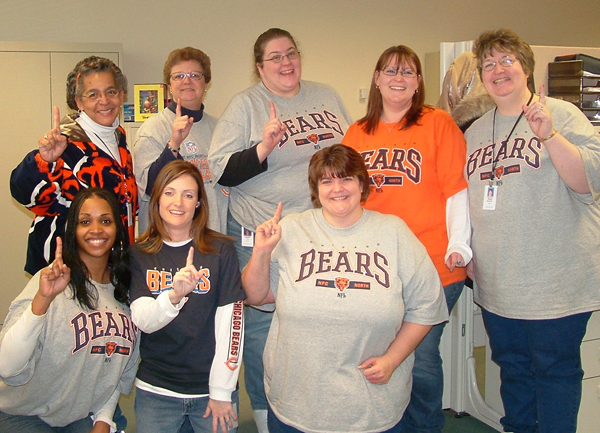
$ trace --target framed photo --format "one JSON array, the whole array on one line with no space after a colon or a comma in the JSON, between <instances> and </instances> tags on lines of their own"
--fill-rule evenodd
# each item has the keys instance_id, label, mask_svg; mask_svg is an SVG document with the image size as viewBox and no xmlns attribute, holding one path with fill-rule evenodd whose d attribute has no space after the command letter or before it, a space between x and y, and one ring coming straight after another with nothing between
<instances>
[{"instance_id":1,"label":"framed photo","mask_svg":"<svg viewBox=\"0 0 600 433\"><path fill-rule=\"evenodd\" d=\"M134 114L135 122L142 122L157 114L166 107L166 84L134 84Z\"/></svg>"},{"instance_id":2,"label":"framed photo","mask_svg":"<svg viewBox=\"0 0 600 433\"><path fill-rule=\"evenodd\" d=\"M135 122L135 119L134 104L128 103L123 105L123 121L126 122Z\"/></svg>"}]
</instances>

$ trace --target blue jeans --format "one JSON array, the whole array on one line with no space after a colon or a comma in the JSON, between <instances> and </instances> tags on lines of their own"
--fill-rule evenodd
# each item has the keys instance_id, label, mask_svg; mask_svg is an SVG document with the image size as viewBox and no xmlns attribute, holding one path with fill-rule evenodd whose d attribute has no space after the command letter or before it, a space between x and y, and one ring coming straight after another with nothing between
<instances>
[{"instance_id":1,"label":"blue jeans","mask_svg":"<svg viewBox=\"0 0 600 433\"><path fill-rule=\"evenodd\" d=\"M127 419L124 414L123 414L119 404L117 404L113 418L113 420L115 423L117 427L117 432L125 431L127 426Z\"/></svg>"},{"instance_id":2,"label":"blue jeans","mask_svg":"<svg viewBox=\"0 0 600 433\"><path fill-rule=\"evenodd\" d=\"M518 433L575 433L578 413L581 398L583 371L581 365L580 347L591 313L582 313L556 319L540 320L522 320L505 318L482 309L484 323L489 337L492 360L500 366L501 385L500 392L505 412L500 421L506 431Z\"/></svg>"},{"instance_id":3,"label":"blue jeans","mask_svg":"<svg viewBox=\"0 0 600 433\"><path fill-rule=\"evenodd\" d=\"M245 307L244 316L245 323L244 328L244 346L243 361L245 369L244 376L245 387L250 399L253 410L267 410L268 405L264 389L264 377L263 354L272 319L273 313L261 311L251 307ZM241 226L228 212L227 230L227 234L235 239L235 244L241 271L247 265L252 253L252 247L245 247L241 245Z\"/></svg>"},{"instance_id":4,"label":"blue jeans","mask_svg":"<svg viewBox=\"0 0 600 433\"><path fill-rule=\"evenodd\" d=\"M445 325L445 322L434 326L420 344L415 351L415 361L413 369L413 382L410 402L404 413L403 417L400 423L402 433L440 433L445 423L445 419L442 408L443 387L444 383L442 363L439 346ZM464 280L444 286L444 290L449 313L461 295L464 285Z\"/></svg>"},{"instance_id":5,"label":"blue jeans","mask_svg":"<svg viewBox=\"0 0 600 433\"><path fill-rule=\"evenodd\" d=\"M200 398L178 398L159 395L136 388L135 410L136 416L136 431L142 433L175 433L179 432L185 421L189 420L193 432L212 433L213 414L207 418L203 418L210 398L206 397ZM232 393L232 403L239 407L238 390ZM228 431L235 433L237 428Z\"/></svg>"},{"instance_id":6,"label":"blue jeans","mask_svg":"<svg viewBox=\"0 0 600 433\"><path fill-rule=\"evenodd\" d=\"M93 427L93 422L90 416L76 421L64 427L52 427L46 423L37 416L11 415L0 412L0 433L13 433L17 432L22 433L89 433Z\"/></svg>"},{"instance_id":7,"label":"blue jeans","mask_svg":"<svg viewBox=\"0 0 600 433\"><path fill-rule=\"evenodd\" d=\"M272 319L273 313L265 312L246 306L244 312L245 325L244 332L245 332L244 345L243 361L245 369L244 374L244 383L251 402L252 410L266 410L268 406L264 388L264 377L263 354Z\"/></svg>"},{"instance_id":8,"label":"blue jeans","mask_svg":"<svg viewBox=\"0 0 600 433\"><path fill-rule=\"evenodd\" d=\"M270 406L268 408L268 427L269 433L303 433L302 431L288 425L279 420L272 410ZM390 429L381 433L401 433L399 422L398 424ZM341 420L342 425L344 420Z\"/></svg>"}]
</instances>

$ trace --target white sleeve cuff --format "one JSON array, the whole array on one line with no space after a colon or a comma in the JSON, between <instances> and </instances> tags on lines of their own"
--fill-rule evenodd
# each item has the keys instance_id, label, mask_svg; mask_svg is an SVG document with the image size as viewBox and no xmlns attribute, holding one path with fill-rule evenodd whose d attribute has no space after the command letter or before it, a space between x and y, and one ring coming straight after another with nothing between
<instances>
[{"instance_id":1,"label":"white sleeve cuff","mask_svg":"<svg viewBox=\"0 0 600 433\"><path fill-rule=\"evenodd\" d=\"M115 410L119 400L121 394L119 390L115 390L109 399L99 411L92 415L92 419L95 426L96 422L102 421L110 426L110 433L117 433L116 425L113 420Z\"/></svg>"},{"instance_id":2,"label":"white sleeve cuff","mask_svg":"<svg viewBox=\"0 0 600 433\"><path fill-rule=\"evenodd\" d=\"M447 251L444 260L446 261L451 254L455 252L462 254L465 264L470 262L472 258L472 251L470 247L471 230L470 223L468 193L466 188L447 199L446 206L446 223L448 238L449 239Z\"/></svg>"},{"instance_id":3,"label":"white sleeve cuff","mask_svg":"<svg viewBox=\"0 0 600 433\"><path fill-rule=\"evenodd\" d=\"M218 388L213 386L212 385L209 389L209 398L213 400L222 401L226 401L231 402L231 396L233 391L231 390Z\"/></svg>"},{"instance_id":4,"label":"white sleeve cuff","mask_svg":"<svg viewBox=\"0 0 600 433\"><path fill-rule=\"evenodd\" d=\"M108 424L110 429L110 433L117 433L117 427L113 420L102 418L100 416L96 417L95 418L92 414L93 425L95 426L96 423L100 421L104 422Z\"/></svg>"}]
</instances>

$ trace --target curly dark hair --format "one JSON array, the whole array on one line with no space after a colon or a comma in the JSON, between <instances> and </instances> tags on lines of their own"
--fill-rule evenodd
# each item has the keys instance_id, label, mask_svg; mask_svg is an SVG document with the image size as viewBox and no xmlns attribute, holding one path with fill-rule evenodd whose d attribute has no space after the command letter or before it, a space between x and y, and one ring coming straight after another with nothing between
<instances>
[{"instance_id":1,"label":"curly dark hair","mask_svg":"<svg viewBox=\"0 0 600 433\"><path fill-rule=\"evenodd\" d=\"M80 209L86 200L94 197L105 200L110 206L116 226L116 237L109 256L108 265L111 271L110 279L115 288L114 293L115 300L129 306L128 291L131 279L128 248L129 244L128 236L121 219L121 209L113 192L100 188L94 187L92 188L84 189L77 194L72 202L68 212L63 243L63 261L71 269L71 279L69 284L73 292L73 299L77 300L81 306L93 310L97 309L98 295L97 289L92 283L88 268L80 257L78 244L76 236L76 231L79 220Z\"/></svg>"},{"instance_id":2,"label":"curly dark hair","mask_svg":"<svg viewBox=\"0 0 600 433\"><path fill-rule=\"evenodd\" d=\"M109 72L113 74L118 89L123 91L126 96L128 83L127 79L118 66L109 59L96 56L90 56L77 63L73 70L68 74L67 81L66 95L67 105L74 110L78 109L75 97L81 97L83 91L82 78L92 73Z\"/></svg>"}]
</instances>

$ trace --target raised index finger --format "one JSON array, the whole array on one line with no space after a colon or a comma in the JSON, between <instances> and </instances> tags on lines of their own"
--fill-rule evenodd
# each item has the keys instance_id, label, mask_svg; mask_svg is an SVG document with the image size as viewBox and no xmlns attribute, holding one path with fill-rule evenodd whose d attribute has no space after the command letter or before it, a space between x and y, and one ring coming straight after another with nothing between
<instances>
[{"instance_id":1,"label":"raised index finger","mask_svg":"<svg viewBox=\"0 0 600 433\"><path fill-rule=\"evenodd\" d=\"M280 221L282 213L283 206L282 202L279 202L273 218L276 224L277 223Z\"/></svg>"},{"instance_id":2,"label":"raised index finger","mask_svg":"<svg viewBox=\"0 0 600 433\"><path fill-rule=\"evenodd\" d=\"M62 260L62 239L59 237L57 237L56 240L56 244L55 259L58 260Z\"/></svg>"},{"instance_id":3,"label":"raised index finger","mask_svg":"<svg viewBox=\"0 0 600 433\"><path fill-rule=\"evenodd\" d=\"M60 111L58 106L54 106L53 109L53 129L58 130L56 131L60 132Z\"/></svg>"},{"instance_id":4,"label":"raised index finger","mask_svg":"<svg viewBox=\"0 0 600 433\"><path fill-rule=\"evenodd\" d=\"M269 101L270 105L270 120L278 118L277 117L275 106L273 101L271 100Z\"/></svg>"},{"instance_id":5,"label":"raised index finger","mask_svg":"<svg viewBox=\"0 0 600 433\"><path fill-rule=\"evenodd\" d=\"M539 101L540 103L545 105L546 102L545 87L542 83L539 90L540 99Z\"/></svg>"},{"instance_id":6,"label":"raised index finger","mask_svg":"<svg viewBox=\"0 0 600 433\"><path fill-rule=\"evenodd\" d=\"M193 265L194 252L194 248L192 247L190 247L186 261L186 267L192 265Z\"/></svg>"},{"instance_id":7,"label":"raised index finger","mask_svg":"<svg viewBox=\"0 0 600 433\"><path fill-rule=\"evenodd\" d=\"M177 118L181 117L181 109L180 98L178 98L177 101L176 112L176 116Z\"/></svg>"}]
</instances>

